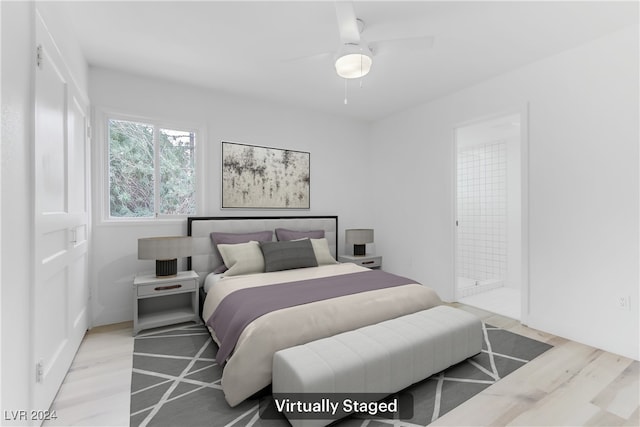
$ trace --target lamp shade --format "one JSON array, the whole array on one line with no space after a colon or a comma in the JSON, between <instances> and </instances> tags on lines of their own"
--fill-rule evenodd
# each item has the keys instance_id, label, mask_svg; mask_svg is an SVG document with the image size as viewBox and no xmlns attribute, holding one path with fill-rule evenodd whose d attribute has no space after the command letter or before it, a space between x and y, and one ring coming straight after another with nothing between
<instances>
[{"instance_id":1,"label":"lamp shade","mask_svg":"<svg viewBox=\"0 0 640 427\"><path fill-rule=\"evenodd\" d=\"M372 65L372 53L368 47L355 44L347 43L341 49L337 56L335 63L336 72L341 77L348 79L361 78L368 74Z\"/></svg>"},{"instance_id":2,"label":"lamp shade","mask_svg":"<svg viewBox=\"0 0 640 427\"><path fill-rule=\"evenodd\" d=\"M364 256L366 253L366 244L374 242L374 229L346 229L345 232L346 248L353 248L353 255L360 256Z\"/></svg>"},{"instance_id":3,"label":"lamp shade","mask_svg":"<svg viewBox=\"0 0 640 427\"><path fill-rule=\"evenodd\" d=\"M193 245L191 237L185 236L169 236L167 237L158 237L142 238L138 239L138 259L152 260L156 260L156 276L171 276L177 274L177 258L187 257L191 255Z\"/></svg>"},{"instance_id":4,"label":"lamp shade","mask_svg":"<svg viewBox=\"0 0 640 427\"><path fill-rule=\"evenodd\" d=\"M192 252L192 238L187 236L171 236L167 237L158 237L142 238L138 239L138 259L147 259L158 260L171 259L190 256Z\"/></svg>"}]
</instances>

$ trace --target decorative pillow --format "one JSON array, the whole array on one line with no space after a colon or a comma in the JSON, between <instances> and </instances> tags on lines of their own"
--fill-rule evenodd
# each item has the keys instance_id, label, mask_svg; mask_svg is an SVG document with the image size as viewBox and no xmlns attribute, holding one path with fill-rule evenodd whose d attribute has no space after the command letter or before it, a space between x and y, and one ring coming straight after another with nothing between
<instances>
[{"instance_id":1,"label":"decorative pillow","mask_svg":"<svg viewBox=\"0 0 640 427\"><path fill-rule=\"evenodd\" d=\"M301 239L305 238L314 239L320 239L325 237L325 233L324 230L299 231L280 228L276 228L275 230L277 241L288 241Z\"/></svg>"},{"instance_id":2,"label":"decorative pillow","mask_svg":"<svg viewBox=\"0 0 640 427\"><path fill-rule=\"evenodd\" d=\"M320 239L310 239L316 258L318 266L323 265L336 264L338 263L331 254L327 239L325 237Z\"/></svg>"},{"instance_id":3,"label":"decorative pillow","mask_svg":"<svg viewBox=\"0 0 640 427\"><path fill-rule=\"evenodd\" d=\"M260 248L264 257L265 271L268 272L286 270L299 268L314 267L318 265L311 241L308 238L303 240L276 242L264 242L260 243Z\"/></svg>"},{"instance_id":4,"label":"decorative pillow","mask_svg":"<svg viewBox=\"0 0 640 427\"><path fill-rule=\"evenodd\" d=\"M259 273L264 272L265 264L259 242L251 241L250 242L237 244L221 244L217 246L228 269L224 274L226 276L233 276L238 275Z\"/></svg>"},{"instance_id":5,"label":"decorative pillow","mask_svg":"<svg viewBox=\"0 0 640 427\"><path fill-rule=\"evenodd\" d=\"M246 243L251 241L262 242L268 242L273 240L273 231L268 230L266 231L243 233L236 233L214 232L210 233L210 237L215 245L224 244L235 244Z\"/></svg>"},{"instance_id":6,"label":"decorative pillow","mask_svg":"<svg viewBox=\"0 0 640 427\"><path fill-rule=\"evenodd\" d=\"M210 237L214 245L214 251L219 251L216 245L225 244L237 244L246 243L251 241L262 242L262 241L269 242L273 240L273 231L268 230L259 232L239 233L215 232L210 233ZM227 270L228 266L224 265L217 266L213 271L215 273L223 273Z\"/></svg>"}]
</instances>

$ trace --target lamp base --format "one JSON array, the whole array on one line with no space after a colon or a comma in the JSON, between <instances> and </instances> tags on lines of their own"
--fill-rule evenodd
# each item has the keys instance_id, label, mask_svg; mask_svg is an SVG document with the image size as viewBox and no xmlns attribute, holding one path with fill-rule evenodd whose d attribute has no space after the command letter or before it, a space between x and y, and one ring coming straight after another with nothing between
<instances>
[{"instance_id":1,"label":"lamp base","mask_svg":"<svg viewBox=\"0 0 640 427\"><path fill-rule=\"evenodd\" d=\"M177 275L177 259L171 259L169 260L156 260L156 277L168 277Z\"/></svg>"},{"instance_id":2,"label":"lamp base","mask_svg":"<svg viewBox=\"0 0 640 427\"><path fill-rule=\"evenodd\" d=\"M354 256L365 256L366 254L366 244L354 244L353 248L353 252Z\"/></svg>"}]
</instances>

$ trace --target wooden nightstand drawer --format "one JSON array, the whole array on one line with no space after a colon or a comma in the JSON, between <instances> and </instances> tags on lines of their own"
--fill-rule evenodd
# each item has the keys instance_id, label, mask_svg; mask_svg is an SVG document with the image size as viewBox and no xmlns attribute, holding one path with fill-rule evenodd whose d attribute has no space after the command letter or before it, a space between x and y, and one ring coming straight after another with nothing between
<instances>
[{"instance_id":1,"label":"wooden nightstand drawer","mask_svg":"<svg viewBox=\"0 0 640 427\"><path fill-rule=\"evenodd\" d=\"M380 268L382 263L382 256L362 256L340 255L338 259L339 262L348 262L356 264L371 269Z\"/></svg>"},{"instance_id":2,"label":"wooden nightstand drawer","mask_svg":"<svg viewBox=\"0 0 640 427\"><path fill-rule=\"evenodd\" d=\"M162 281L162 283L139 285L137 287L137 295L140 296L156 295L180 292L196 289L196 280L190 279L185 280L167 281Z\"/></svg>"}]
</instances>

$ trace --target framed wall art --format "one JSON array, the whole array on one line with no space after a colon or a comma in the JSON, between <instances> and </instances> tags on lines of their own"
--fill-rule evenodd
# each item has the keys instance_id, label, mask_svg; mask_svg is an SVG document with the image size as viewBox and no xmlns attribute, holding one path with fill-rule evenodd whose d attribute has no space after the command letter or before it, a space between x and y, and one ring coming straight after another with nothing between
<instances>
[{"instance_id":1,"label":"framed wall art","mask_svg":"<svg viewBox=\"0 0 640 427\"><path fill-rule=\"evenodd\" d=\"M222 208L291 209L310 209L310 153L290 150L257 146L222 141Z\"/></svg>"}]
</instances>

